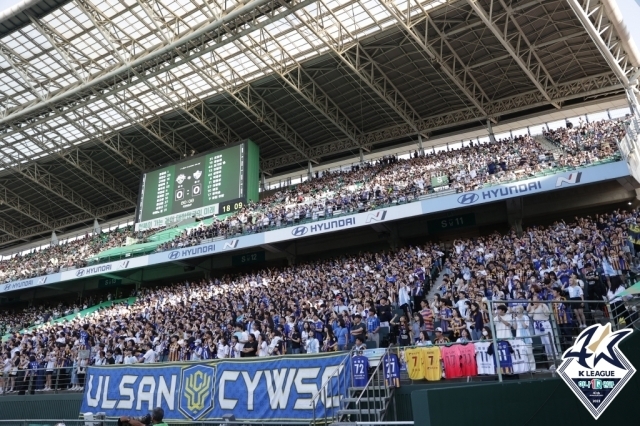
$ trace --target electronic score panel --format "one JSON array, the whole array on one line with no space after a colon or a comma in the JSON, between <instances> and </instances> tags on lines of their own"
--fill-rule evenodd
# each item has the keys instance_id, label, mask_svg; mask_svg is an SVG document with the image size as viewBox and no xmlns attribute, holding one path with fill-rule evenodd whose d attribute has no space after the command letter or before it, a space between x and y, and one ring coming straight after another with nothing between
<instances>
[{"instance_id":1,"label":"electronic score panel","mask_svg":"<svg viewBox=\"0 0 640 426\"><path fill-rule=\"evenodd\" d=\"M258 200L259 170L259 151L257 145L249 140L240 143L176 162L176 163L142 174L136 220L136 229L141 230L166 226L191 217L206 217L214 215L232 213L243 208L249 200Z\"/></svg>"}]
</instances>

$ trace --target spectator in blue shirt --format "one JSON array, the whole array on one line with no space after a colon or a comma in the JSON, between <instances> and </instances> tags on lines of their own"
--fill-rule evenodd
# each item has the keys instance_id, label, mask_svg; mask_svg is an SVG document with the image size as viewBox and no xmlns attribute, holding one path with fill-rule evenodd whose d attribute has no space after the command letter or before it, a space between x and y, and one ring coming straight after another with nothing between
<instances>
[{"instance_id":1,"label":"spectator in blue shirt","mask_svg":"<svg viewBox=\"0 0 640 426\"><path fill-rule=\"evenodd\" d=\"M337 339L338 349L339 351L347 349L347 342L348 330L343 319L338 319L338 327L334 331Z\"/></svg>"},{"instance_id":2,"label":"spectator in blue shirt","mask_svg":"<svg viewBox=\"0 0 640 426\"><path fill-rule=\"evenodd\" d=\"M376 315L374 310L370 310L368 313L367 322L367 331L369 340L375 341L377 346L380 346L379 332L380 326L380 322Z\"/></svg>"}]
</instances>

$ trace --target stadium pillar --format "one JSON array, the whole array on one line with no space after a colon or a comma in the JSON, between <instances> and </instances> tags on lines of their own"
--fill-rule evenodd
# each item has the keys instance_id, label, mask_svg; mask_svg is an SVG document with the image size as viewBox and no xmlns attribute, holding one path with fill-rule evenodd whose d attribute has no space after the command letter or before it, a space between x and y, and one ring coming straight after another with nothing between
<instances>
[{"instance_id":1,"label":"stadium pillar","mask_svg":"<svg viewBox=\"0 0 640 426\"><path fill-rule=\"evenodd\" d=\"M507 212L507 216L510 226L516 230L518 236L522 236L522 219L523 215L522 206L522 197L516 197L506 200Z\"/></svg>"},{"instance_id":2,"label":"stadium pillar","mask_svg":"<svg viewBox=\"0 0 640 426\"><path fill-rule=\"evenodd\" d=\"M312 175L313 171L312 169L312 165L311 161L308 161L308 165L307 176L309 180L312 179Z\"/></svg>"},{"instance_id":3,"label":"stadium pillar","mask_svg":"<svg viewBox=\"0 0 640 426\"><path fill-rule=\"evenodd\" d=\"M640 118L640 104L636 95L634 92L634 87L630 86L626 88L625 89L626 93L629 104L632 114L636 117Z\"/></svg>"},{"instance_id":4,"label":"stadium pillar","mask_svg":"<svg viewBox=\"0 0 640 426\"><path fill-rule=\"evenodd\" d=\"M265 191L266 187L266 179L264 171L262 174L261 172L261 180L260 184L263 191Z\"/></svg>"},{"instance_id":5,"label":"stadium pillar","mask_svg":"<svg viewBox=\"0 0 640 426\"><path fill-rule=\"evenodd\" d=\"M362 148L359 148L359 161L360 165L364 164L364 153Z\"/></svg>"},{"instance_id":6,"label":"stadium pillar","mask_svg":"<svg viewBox=\"0 0 640 426\"><path fill-rule=\"evenodd\" d=\"M391 249L395 251L396 250L402 245L402 241L400 239L397 227L395 224L386 224L386 226L385 226L389 231L389 237L388 241Z\"/></svg>"},{"instance_id":7,"label":"stadium pillar","mask_svg":"<svg viewBox=\"0 0 640 426\"><path fill-rule=\"evenodd\" d=\"M495 136L493 132L491 121L490 119L487 119L487 129L489 133L489 138L491 143L495 143L496 141Z\"/></svg>"},{"instance_id":8,"label":"stadium pillar","mask_svg":"<svg viewBox=\"0 0 640 426\"><path fill-rule=\"evenodd\" d=\"M424 152L422 136L419 132L418 134L418 138L419 154L420 156L424 156Z\"/></svg>"},{"instance_id":9,"label":"stadium pillar","mask_svg":"<svg viewBox=\"0 0 640 426\"><path fill-rule=\"evenodd\" d=\"M57 246L59 241L58 240L57 236L54 229L54 231L52 231L51 240L51 245L53 246Z\"/></svg>"},{"instance_id":10,"label":"stadium pillar","mask_svg":"<svg viewBox=\"0 0 640 426\"><path fill-rule=\"evenodd\" d=\"M98 235L101 231L101 228L98 222L97 218L94 218L93 231L94 233L98 233Z\"/></svg>"}]
</instances>

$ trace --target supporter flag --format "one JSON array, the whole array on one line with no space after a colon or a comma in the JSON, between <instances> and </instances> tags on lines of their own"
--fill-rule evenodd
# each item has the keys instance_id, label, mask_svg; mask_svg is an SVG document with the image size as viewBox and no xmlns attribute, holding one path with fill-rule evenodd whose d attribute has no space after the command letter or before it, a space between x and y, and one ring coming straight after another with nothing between
<instances>
[{"instance_id":1,"label":"supporter flag","mask_svg":"<svg viewBox=\"0 0 640 426\"><path fill-rule=\"evenodd\" d=\"M332 416L339 409L342 398L346 396L351 376L351 362L345 352L310 356L288 356L268 358L252 358L199 362L135 364L131 365L90 367L87 374L81 412L103 412L110 417L128 416L135 417L143 416L155 407L163 407L165 414L165 419L176 422L213 420L222 418L225 414L233 414L237 420L272 420L310 421L314 417Z\"/></svg>"},{"instance_id":2,"label":"supporter flag","mask_svg":"<svg viewBox=\"0 0 640 426\"><path fill-rule=\"evenodd\" d=\"M629 224L628 230L629 240L634 244L640 244L640 225L631 223L633 224Z\"/></svg>"}]
</instances>

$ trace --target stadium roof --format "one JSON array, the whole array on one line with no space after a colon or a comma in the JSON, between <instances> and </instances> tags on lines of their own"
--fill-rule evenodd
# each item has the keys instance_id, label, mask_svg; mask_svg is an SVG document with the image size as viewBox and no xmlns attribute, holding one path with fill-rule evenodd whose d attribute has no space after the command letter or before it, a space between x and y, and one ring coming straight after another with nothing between
<instances>
[{"instance_id":1,"label":"stadium roof","mask_svg":"<svg viewBox=\"0 0 640 426\"><path fill-rule=\"evenodd\" d=\"M548 109L554 109L600 97L618 96L637 79L639 63L609 1L546 0L522 1L496 0L258 0L248 1L198 0L89 0L28 2L13 15L0 17L0 77L0 248L93 221L133 212L135 208L140 174L147 169L249 137L261 146L261 170L268 175L280 173L369 151L407 142L420 134L427 137Z\"/></svg>"}]
</instances>

